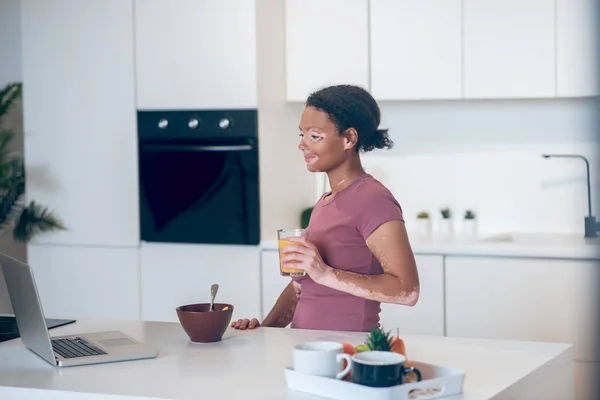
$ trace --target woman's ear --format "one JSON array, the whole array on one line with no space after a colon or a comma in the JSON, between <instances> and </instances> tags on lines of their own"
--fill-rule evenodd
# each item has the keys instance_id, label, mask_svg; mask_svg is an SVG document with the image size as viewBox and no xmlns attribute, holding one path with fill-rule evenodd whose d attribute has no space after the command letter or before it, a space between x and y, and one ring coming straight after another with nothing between
<instances>
[{"instance_id":1,"label":"woman's ear","mask_svg":"<svg viewBox=\"0 0 600 400\"><path fill-rule=\"evenodd\" d=\"M344 136L345 142L344 149L350 150L351 149L355 148L357 145L358 137L358 133L355 128L349 128L344 132Z\"/></svg>"}]
</instances>

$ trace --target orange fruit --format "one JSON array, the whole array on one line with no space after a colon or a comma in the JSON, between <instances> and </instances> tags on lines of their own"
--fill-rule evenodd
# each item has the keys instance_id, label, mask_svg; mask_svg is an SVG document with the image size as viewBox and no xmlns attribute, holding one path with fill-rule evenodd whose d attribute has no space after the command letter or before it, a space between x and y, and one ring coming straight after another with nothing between
<instances>
[{"instance_id":1,"label":"orange fruit","mask_svg":"<svg viewBox=\"0 0 600 400\"><path fill-rule=\"evenodd\" d=\"M352 344L345 342L341 342L341 343L343 346L343 352L349 354L349 355L353 355L357 353L356 349Z\"/></svg>"},{"instance_id":2,"label":"orange fruit","mask_svg":"<svg viewBox=\"0 0 600 400\"><path fill-rule=\"evenodd\" d=\"M401 338L397 337L393 337L391 341L391 350L394 352L401 354L405 357L407 358L406 353L406 349L404 341Z\"/></svg>"},{"instance_id":3,"label":"orange fruit","mask_svg":"<svg viewBox=\"0 0 600 400\"><path fill-rule=\"evenodd\" d=\"M343 352L348 354L351 356L357 353L357 351L355 347L351 344L346 342L341 342L341 343L343 346ZM342 369L346 368L347 362L344 358L343 363Z\"/></svg>"}]
</instances>

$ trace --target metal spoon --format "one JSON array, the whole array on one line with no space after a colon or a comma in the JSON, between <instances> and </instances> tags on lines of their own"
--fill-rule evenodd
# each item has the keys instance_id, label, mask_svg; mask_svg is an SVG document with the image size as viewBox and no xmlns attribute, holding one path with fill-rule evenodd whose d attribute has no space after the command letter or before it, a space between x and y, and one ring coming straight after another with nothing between
<instances>
[{"instance_id":1,"label":"metal spoon","mask_svg":"<svg viewBox=\"0 0 600 400\"><path fill-rule=\"evenodd\" d=\"M213 284L211 287L211 295L209 311L211 312L214 311L214 301L219 288L219 285L217 284Z\"/></svg>"}]
</instances>

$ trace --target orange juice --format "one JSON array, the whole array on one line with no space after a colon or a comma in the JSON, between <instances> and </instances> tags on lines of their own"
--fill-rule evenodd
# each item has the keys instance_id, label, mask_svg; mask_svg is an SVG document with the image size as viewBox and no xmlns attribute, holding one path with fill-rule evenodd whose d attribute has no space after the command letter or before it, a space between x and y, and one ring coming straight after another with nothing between
<instances>
[{"instance_id":1,"label":"orange juice","mask_svg":"<svg viewBox=\"0 0 600 400\"><path fill-rule=\"evenodd\" d=\"M280 274L283 276L305 276L305 271L300 269L294 268L284 267L280 261ZM294 242L291 242L285 239L278 239L278 245L280 256L280 260L284 255L281 250L286 246L294 244ZM290 261L287 263L295 263L298 261Z\"/></svg>"}]
</instances>

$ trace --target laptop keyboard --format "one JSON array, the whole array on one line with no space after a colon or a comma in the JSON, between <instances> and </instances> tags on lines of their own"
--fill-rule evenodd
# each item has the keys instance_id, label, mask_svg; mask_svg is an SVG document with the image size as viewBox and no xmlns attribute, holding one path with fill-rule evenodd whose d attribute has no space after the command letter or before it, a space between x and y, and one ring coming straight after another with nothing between
<instances>
[{"instance_id":1,"label":"laptop keyboard","mask_svg":"<svg viewBox=\"0 0 600 400\"><path fill-rule=\"evenodd\" d=\"M74 337L72 338L52 339L51 341L54 352L55 352L64 358L72 358L83 357L108 354L88 341L80 337Z\"/></svg>"}]
</instances>

